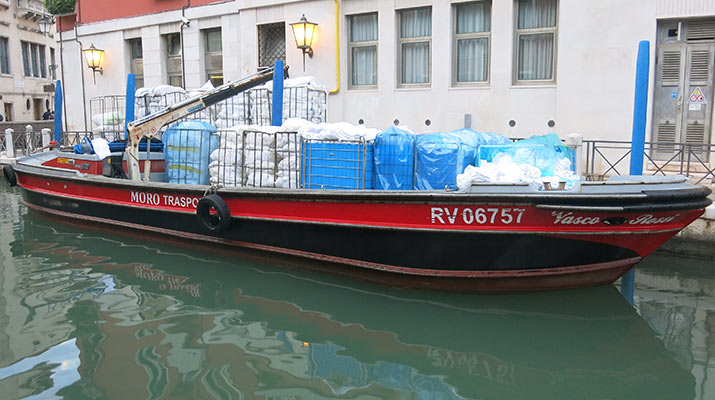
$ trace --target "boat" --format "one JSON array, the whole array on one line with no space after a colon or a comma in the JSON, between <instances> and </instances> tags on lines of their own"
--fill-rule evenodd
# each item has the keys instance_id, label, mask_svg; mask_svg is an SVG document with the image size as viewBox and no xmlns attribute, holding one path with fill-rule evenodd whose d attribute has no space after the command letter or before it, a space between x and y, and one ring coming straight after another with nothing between
<instances>
[{"instance_id":1,"label":"boat","mask_svg":"<svg viewBox=\"0 0 715 400\"><path fill-rule=\"evenodd\" d=\"M156 138L162 126L270 79L272 71L222 86L130 123L126 156L129 179L116 178L106 172L108 162L93 155L76 154L57 148L25 157L3 170L7 181L20 187L24 203L33 210L69 218L217 244L280 253L317 260L328 270L341 274L372 275L371 279L392 284L459 290L498 291L546 290L611 284L654 250L699 217L711 202L709 188L689 184L684 177L617 176L603 182L579 182L568 189L536 190L527 184L478 183L465 190L331 190L296 188L225 187L150 181L151 157L140 163L141 140Z\"/></svg>"}]
</instances>

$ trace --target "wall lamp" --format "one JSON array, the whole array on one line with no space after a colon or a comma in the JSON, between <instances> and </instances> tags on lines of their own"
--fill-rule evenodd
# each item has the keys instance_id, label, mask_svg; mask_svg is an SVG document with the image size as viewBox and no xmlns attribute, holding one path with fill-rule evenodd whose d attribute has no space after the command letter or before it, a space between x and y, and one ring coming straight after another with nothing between
<instances>
[{"instance_id":1,"label":"wall lamp","mask_svg":"<svg viewBox=\"0 0 715 400\"><path fill-rule=\"evenodd\" d=\"M92 43L89 49L82 50L83 51L88 67L93 70L93 76L94 82L96 85L96 71L103 75L103 70L101 66L104 58L104 50L95 48L94 44Z\"/></svg>"},{"instance_id":2,"label":"wall lamp","mask_svg":"<svg viewBox=\"0 0 715 400\"><path fill-rule=\"evenodd\" d=\"M297 23L290 23L296 43L297 48L301 49L303 53L303 68L305 71L305 55L308 54L312 59L313 55L313 51L312 46L316 31L317 23L309 22L303 14L301 18Z\"/></svg>"},{"instance_id":3,"label":"wall lamp","mask_svg":"<svg viewBox=\"0 0 715 400\"><path fill-rule=\"evenodd\" d=\"M45 35L49 35L50 30L51 26L55 24L55 20L54 17L47 18L46 16L41 18L38 22L38 24L40 27L41 32Z\"/></svg>"}]
</instances>

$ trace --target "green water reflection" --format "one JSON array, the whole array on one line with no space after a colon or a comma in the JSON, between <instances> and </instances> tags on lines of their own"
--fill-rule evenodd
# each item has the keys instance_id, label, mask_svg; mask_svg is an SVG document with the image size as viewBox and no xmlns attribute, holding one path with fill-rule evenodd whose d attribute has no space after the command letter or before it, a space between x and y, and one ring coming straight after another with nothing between
<instances>
[{"instance_id":1,"label":"green water reflection","mask_svg":"<svg viewBox=\"0 0 715 400\"><path fill-rule=\"evenodd\" d=\"M291 262L253 254L221 254L217 250L191 249L187 243L160 242L68 224L31 212L19 204L18 191L0 190L0 377L0 398L220 399L575 399L696 399L715 392L702 389L713 384L697 374L712 372L712 309L684 300L678 305L672 290L662 291L659 281L672 282L671 260L639 270L637 300L641 316L611 286L584 290L510 295L475 295L393 289L296 268ZM680 294L680 299L707 298L713 291ZM703 336L704 342L687 341L694 331ZM700 282L714 282L712 268L707 279L697 278Z\"/></svg>"}]
</instances>

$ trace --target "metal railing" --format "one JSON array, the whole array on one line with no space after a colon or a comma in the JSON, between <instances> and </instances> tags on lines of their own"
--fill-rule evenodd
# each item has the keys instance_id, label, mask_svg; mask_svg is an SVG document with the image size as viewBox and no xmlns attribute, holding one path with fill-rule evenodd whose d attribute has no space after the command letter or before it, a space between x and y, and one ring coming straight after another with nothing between
<instances>
[{"instance_id":1,"label":"metal railing","mask_svg":"<svg viewBox=\"0 0 715 400\"><path fill-rule=\"evenodd\" d=\"M18 131L8 128L0 136L0 155L9 158L15 158L25 156L47 148L51 139L51 131L48 129L38 130L34 130L31 125L27 125L24 131Z\"/></svg>"},{"instance_id":2,"label":"metal railing","mask_svg":"<svg viewBox=\"0 0 715 400\"><path fill-rule=\"evenodd\" d=\"M715 144L670 143L656 142L645 142L643 175L658 175L679 174L689 177L695 184L708 184L715 181L715 166L712 161L715 161ZM617 175L625 175L629 174L631 151L631 141L583 140L586 161L584 174L588 180L601 180L608 176Z\"/></svg>"}]
</instances>

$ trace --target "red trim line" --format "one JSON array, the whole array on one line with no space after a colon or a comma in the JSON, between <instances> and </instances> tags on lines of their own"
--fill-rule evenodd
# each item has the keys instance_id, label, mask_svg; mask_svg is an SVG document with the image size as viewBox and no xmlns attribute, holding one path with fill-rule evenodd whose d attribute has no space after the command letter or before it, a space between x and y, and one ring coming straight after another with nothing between
<instances>
[{"instance_id":1,"label":"red trim line","mask_svg":"<svg viewBox=\"0 0 715 400\"><path fill-rule=\"evenodd\" d=\"M487 225L476 228L467 226L445 225L441 228L428 228L405 224L387 222L377 225L362 221L343 221L327 220L319 221L314 219L297 217L292 218L284 217L278 217L274 218L232 214L232 218L265 221L297 223L337 226L359 226L363 228L376 229L439 232L505 234L567 235L586 235L599 236L656 234L681 231L683 226L654 230L648 230L648 227L632 227L628 230L588 230L584 229L578 230L536 230L534 226L518 229L509 229L499 226ZM161 206L152 206L140 205L117 200L107 200L99 198L75 194L70 194L44 189L36 186L32 187L23 186L24 190L62 198L130 208L150 208L159 212L166 212L188 214L195 214L195 210L191 210Z\"/></svg>"}]
</instances>

